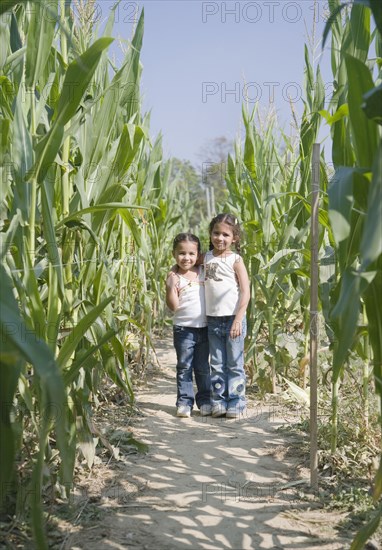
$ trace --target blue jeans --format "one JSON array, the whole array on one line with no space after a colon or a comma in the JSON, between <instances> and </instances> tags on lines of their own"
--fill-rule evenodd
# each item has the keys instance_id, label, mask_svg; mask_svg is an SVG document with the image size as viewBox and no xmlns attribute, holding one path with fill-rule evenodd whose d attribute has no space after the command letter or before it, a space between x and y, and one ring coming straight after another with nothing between
<instances>
[{"instance_id":1,"label":"blue jeans","mask_svg":"<svg viewBox=\"0 0 382 550\"><path fill-rule=\"evenodd\" d=\"M204 404L210 404L211 384L209 358L208 327L198 328L175 325L173 328L174 342L177 358L177 398L176 405L187 405L192 408L195 400L199 408ZM197 391L194 399L193 381L192 374L194 372Z\"/></svg>"},{"instance_id":2,"label":"blue jeans","mask_svg":"<svg viewBox=\"0 0 382 550\"><path fill-rule=\"evenodd\" d=\"M246 405L245 393L246 379L244 368L244 341L246 334L246 319L244 318L242 324L242 334L234 339L230 338L229 334L234 320L234 316L215 317L208 316L208 333L210 349L211 378L212 390L212 405L222 405L227 408L232 409L244 409Z\"/></svg>"}]
</instances>

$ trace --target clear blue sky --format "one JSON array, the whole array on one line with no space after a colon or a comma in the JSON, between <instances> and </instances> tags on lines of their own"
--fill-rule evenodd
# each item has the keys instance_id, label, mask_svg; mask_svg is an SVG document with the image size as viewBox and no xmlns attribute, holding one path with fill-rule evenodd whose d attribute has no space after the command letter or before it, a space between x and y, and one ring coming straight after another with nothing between
<instances>
[{"instance_id":1,"label":"clear blue sky","mask_svg":"<svg viewBox=\"0 0 382 550\"><path fill-rule=\"evenodd\" d=\"M315 2L311 0L291 1L287 0L249 1L149 0L131 2L122 0L119 6L114 35L128 40L131 36L134 16L144 5L145 13L145 31L141 58L143 65L142 91L144 95L144 108L152 110L152 132L155 136L159 131L163 133L165 154L200 163L203 159L203 149L209 141L221 135L233 140L241 130L241 105L246 96L251 107L258 101L260 112L265 113L271 104L277 109L280 123L288 131L291 118L288 94L291 98L298 114L302 113L302 90L304 70L304 44L312 34ZM320 1L316 3L316 44L321 39L325 21L326 2ZM326 51L322 64L328 99L331 91L329 65ZM113 4L112 0L99 0L104 16ZM321 51L320 45L316 51L317 57Z\"/></svg>"}]
</instances>

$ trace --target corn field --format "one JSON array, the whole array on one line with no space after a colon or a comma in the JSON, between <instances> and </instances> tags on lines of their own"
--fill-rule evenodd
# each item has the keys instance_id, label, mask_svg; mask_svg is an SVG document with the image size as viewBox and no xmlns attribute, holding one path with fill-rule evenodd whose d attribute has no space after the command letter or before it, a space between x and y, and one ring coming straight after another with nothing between
<instances>
[{"instance_id":1,"label":"corn field","mask_svg":"<svg viewBox=\"0 0 382 550\"><path fill-rule=\"evenodd\" d=\"M334 88L328 111L324 109L325 93L319 67L313 72L308 49L305 45L305 106L298 137L294 140L275 130L271 119L261 132L255 121L255 113L243 107L245 140L236 144L234 158L228 157L226 180L230 195L229 208L244 220L247 237L246 258L252 284L251 321L252 332L247 354L247 363L254 365L257 376L268 391L275 391L277 376L288 377L286 364L298 356L297 348L303 356L307 354L309 343L310 233L310 206L312 150L323 120L329 125L332 139L331 162L329 166L322 153L320 165L321 195L319 216L320 274L319 291L322 320L321 340L331 351L331 452L335 453L337 445L337 420L340 401L338 387L352 353L361 360L362 370L360 374L362 419L363 429L368 430L370 381L372 376L381 411L382 386L382 310L380 304L382 293L382 86L381 82L382 28L382 5L377 2L355 2L349 7L336 1L329 1L330 17L324 33L324 43L331 31L331 60ZM359 534L352 548L361 548L378 524L382 508L376 516ZM382 493L382 461L374 481L374 501L378 502ZM294 383L286 380L294 392L299 392ZM376 27L371 30L372 14ZM369 57L374 48L377 57Z\"/></svg>"},{"instance_id":2,"label":"corn field","mask_svg":"<svg viewBox=\"0 0 382 550\"><path fill-rule=\"evenodd\" d=\"M134 404L131 366L145 364L151 351L153 330L165 323L164 280L169 266L172 237L189 228L193 212L186 182L173 174L171 160L163 159L161 139L151 140L149 115L142 113L140 86L144 15L142 9L121 66L115 66L108 52L112 41L116 4L101 32L88 15L93 3L80 3L77 16L67 0L7 1L0 3L0 68L0 123L1 241L0 290L1 344L0 393L2 412L0 420L0 472L1 506L4 511L12 502L17 514L28 508L36 548L47 548L42 492L49 482L60 495L70 495L76 454L81 452L90 468L95 458L93 414L105 378L118 386ZM323 41L331 40L331 62L334 90L327 111L320 68L313 69L309 48L305 46L304 113L293 138L278 130L276 118L260 129L256 113L243 104L244 140L239 139L227 160L225 180L229 195L227 208L242 220L246 235L244 255L251 282L252 299L248 313L250 330L245 361L255 380L266 391L275 392L277 384L288 383L294 390L309 383L304 372L292 381L286 365L309 353L310 190L312 150L322 124L327 124L332 137L331 170L322 154L320 166L321 196L319 216L320 276L319 289L323 343L329 347L331 396L331 451L337 448L337 417L341 402L338 384L349 365L350 354L361 358L360 387L364 428L368 427L370 391L382 400L382 144L381 135L382 113L382 3L372 0L358 0L348 6L329 0L330 15ZM382 510L360 532L352 546L359 549L377 526ZM382 461L374 481L374 498L377 503L382 493Z\"/></svg>"},{"instance_id":3,"label":"corn field","mask_svg":"<svg viewBox=\"0 0 382 550\"><path fill-rule=\"evenodd\" d=\"M85 24L86 14L76 22L68 2L2 3L1 40L9 45L2 59L1 170L2 195L1 304L2 345L1 362L1 400L4 407L1 428L1 487L7 487L2 501L15 494L19 511L28 506L28 485L33 488L32 524L37 547L46 548L41 495L47 467L56 481L56 489L62 493L70 491L76 452L81 451L91 467L95 453L90 413L101 382L107 376L134 400L129 369L129 362L143 363L151 346L152 312L162 310L162 292L158 285L166 270L169 234L185 224L187 192L180 201L176 180L169 185L171 163L162 158L161 141L150 142L149 117L141 114L139 90L144 14L137 20L135 32L121 67L114 67L107 55L115 15L112 11L101 37L97 37L97 29ZM30 461L25 477L17 478L14 464L25 454L26 430L31 438Z\"/></svg>"}]
</instances>

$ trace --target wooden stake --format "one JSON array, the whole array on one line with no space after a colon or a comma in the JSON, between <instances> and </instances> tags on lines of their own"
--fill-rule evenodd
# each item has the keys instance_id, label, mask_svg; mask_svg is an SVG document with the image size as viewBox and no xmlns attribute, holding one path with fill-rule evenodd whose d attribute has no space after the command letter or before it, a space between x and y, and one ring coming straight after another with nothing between
<instances>
[{"instance_id":1,"label":"wooden stake","mask_svg":"<svg viewBox=\"0 0 382 550\"><path fill-rule=\"evenodd\" d=\"M311 276L310 299L310 458L311 480L311 486L314 490L318 490L318 463L317 440L317 414L318 410L317 389L317 360L318 338L318 287L319 279L318 256L318 227L320 173L320 144L313 144L312 168L312 189L311 212Z\"/></svg>"}]
</instances>

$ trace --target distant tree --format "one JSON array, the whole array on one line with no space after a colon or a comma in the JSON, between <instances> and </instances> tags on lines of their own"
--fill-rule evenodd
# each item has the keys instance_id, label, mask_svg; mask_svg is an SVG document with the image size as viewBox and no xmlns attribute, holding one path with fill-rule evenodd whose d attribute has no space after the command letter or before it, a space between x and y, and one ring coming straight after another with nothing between
<instances>
[{"instance_id":1,"label":"distant tree","mask_svg":"<svg viewBox=\"0 0 382 550\"><path fill-rule=\"evenodd\" d=\"M180 188L184 188L187 192L189 196L189 208L187 213L188 215L189 226L184 228L185 231L190 231L198 234L200 231L200 227L205 225L207 217L207 203L205 189L203 188L201 175L191 163L189 160L181 160L177 158L172 158L172 179L177 178L180 182Z\"/></svg>"},{"instance_id":2,"label":"distant tree","mask_svg":"<svg viewBox=\"0 0 382 550\"><path fill-rule=\"evenodd\" d=\"M207 215L209 218L221 210L226 201L228 196L228 192L225 181L225 175L227 164L227 160L228 154L232 152L233 148L233 144L223 135L212 140L204 147L200 151L198 156L201 160L201 164L199 168L201 174L202 184L206 192L207 210Z\"/></svg>"},{"instance_id":3,"label":"distant tree","mask_svg":"<svg viewBox=\"0 0 382 550\"><path fill-rule=\"evenodd\" d=\"M184 228L185 231L189 230L208 240L208 224L212 216L223 209L228 197L228 192L225 181L228 153L232 153L233 145L226 137L220 136L207 143L200 151L198 155L200 162L196 167L188 160L183 160L176 158L172 158L172 179L177 178L180 182L180 188L189 194L189 207L187 212L188 226Z\"/></svg>"}]
</instances>

